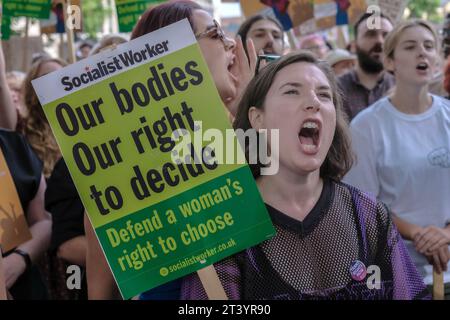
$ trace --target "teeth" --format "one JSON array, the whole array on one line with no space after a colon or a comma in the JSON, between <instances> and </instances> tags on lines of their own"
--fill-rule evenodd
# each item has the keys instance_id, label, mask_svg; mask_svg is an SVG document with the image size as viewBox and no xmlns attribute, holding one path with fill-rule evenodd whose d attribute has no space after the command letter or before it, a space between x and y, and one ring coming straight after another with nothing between
<instances>
[{"instance_id":1,"label":"teeth","mask_svg":"<svg viewBox=\"0 0 450 320\"><path fill-rule=\"evenodd\" d=\"M318 127L317 123L313 122L305 122L302 127L303 128L317 129Z\"/></svg>"}]
</instances>

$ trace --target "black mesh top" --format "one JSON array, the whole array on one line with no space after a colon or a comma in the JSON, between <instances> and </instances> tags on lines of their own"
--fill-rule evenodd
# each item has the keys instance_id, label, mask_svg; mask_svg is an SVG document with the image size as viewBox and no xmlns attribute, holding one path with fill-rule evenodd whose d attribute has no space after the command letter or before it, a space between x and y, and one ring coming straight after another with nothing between
<instances>
[{"instance_id":1,"label":"black mesh top","mask_svg":"<svg viewBox=\"0 0 450 320\"><path fill-rule=\"evenodd\" d=\"M415 299L429 298L429 294L422 280L410 259L399 234L392 222L385 206L370 196L348 185L331 181L325 181L322 193L316 205L302 222L292 218L270 206L266 205L278 234L273 238L215 264L216 269L227 294L230 299ZM182 299L208 299L197 274L192 274L183 280Z\"/></svg>"}]
</instances>

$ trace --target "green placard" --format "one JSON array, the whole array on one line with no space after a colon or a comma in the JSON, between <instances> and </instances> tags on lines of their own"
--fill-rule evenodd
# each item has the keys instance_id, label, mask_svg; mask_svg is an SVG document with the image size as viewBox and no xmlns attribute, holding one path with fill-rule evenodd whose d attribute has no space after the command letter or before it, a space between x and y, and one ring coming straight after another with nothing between
<instances>
[{"instance_id":1,"label":"green placard","mask_svg":"<svg viewBox=\"0 0 450 320\"><path fill-rule=\"evenodd\" d=\"M118 19L120 32L131 32L142 14L150 5L155 5L162 2L165 2L165 0L116 0L116 8Z\"/></svg>"},{"instance_id":2,"label":"green placard","mask_svg":"<svg viewBox=\"0 0 450 320\"><path fill-rule=\"evenodd\" d=\"M52 0L3 0L3 12L4 16L15 17L23 16L28 17L40 19L49 19L50 15L51 5Z\"/></svg>"},{"instance_id":3,"label":"green placard","mask_svg":"<svg viewBox=\"0 0 450 320\"><path fill-rule=\"evenodd\" d=\"M128 298L169 281L191 273L267 239L274 235L274 230L247 163L226 164L219 161L221 152L217 137L222 137L235 146L230 150L245 159L227 118L225 110L187 19L85 60L33 81L34 86L61 149L70 172L99 239L122 295ZM190 134L182 137L177 145L174 140L173 131L182 128ZM198 162L192 163L172 159L174 151ZM188 137L190 142L184 151L178 148ZM205 136L214 132L214 140Z\"/></svg>"},{"instance_id":4,"label":"green placard","mask_svg":"<svg viewBox=\"0 0 450 320\"><path fill-rule=\"evenodd\" d=\"M4 40L9 40L11 35L11 26L10 28L11 22L11 18L7 16L3 16L2 18L1 27L1 39Z\"/></svg>"}]
</instances>

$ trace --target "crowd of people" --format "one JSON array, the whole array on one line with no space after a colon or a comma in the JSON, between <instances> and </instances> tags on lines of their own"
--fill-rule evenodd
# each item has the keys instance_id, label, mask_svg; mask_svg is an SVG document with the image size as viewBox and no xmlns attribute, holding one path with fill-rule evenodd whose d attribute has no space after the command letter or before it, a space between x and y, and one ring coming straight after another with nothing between
<instances>
[{"instance_id":1,"label":"crowd of people","mask_svg":"<svg viewBox=\"0 0 450 320\"><path fill-rule=\"evenodd\" d=\"M396 23L382 14L379 28L373 29L366 23L371 14L363 14L354 26L354 50L335 48L319 33L302 37L298 48L287 48L284 29L276 19L262 15L248 18L241 26L235 38L228 36L208 12L195 2L184 0L167 2L150 8L141 16L130 37L134 39L186 18L189 22L234 129L279 130L279 171L274 175L260 175L262 163L250 164L257 185L276 230L275 237L214 264L229 299L430 299L433 271L443 275L446 299L450 299L450 196L450 100L450 64L445 64L440 49L440 41L434 26L423 20L409 20ZM10 169L33 238L3 255L3 265L9 299L120 299L120 295L106 260L33 87L31 81L68 65L63 60L40 55L25 75L18 72L6 73L4 55L0 49L0 148ZM197 274L192 274L143 293L135 298L145 300L174 299L208 299ZM370 290L351 271L355 264L379 267L381 278L378 288ZM95 54L128 40L118 36L107 36L97 44L85 44L79 47L80 58ZM67 290L65 268L73 263L84 270L81 290Z\"/></svg>"}]
</instances>

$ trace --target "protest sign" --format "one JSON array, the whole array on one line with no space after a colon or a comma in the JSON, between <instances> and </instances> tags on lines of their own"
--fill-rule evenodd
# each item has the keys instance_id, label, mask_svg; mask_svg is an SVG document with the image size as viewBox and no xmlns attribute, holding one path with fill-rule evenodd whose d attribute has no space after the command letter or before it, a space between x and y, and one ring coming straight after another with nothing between
<instances>
[{"instance_id":1,"label":"protest sign","mask_svg":"<svg viewBox=\"0 0 450 320\"><path fill-rule=\"evenodd\" d=\"M254 15L261 13L265 11L271 10L268 6L264 5L260 0L241 0L240 3L242 11L245 17L247 18Z\"/></svg>"},{"instance_id":2,"label":"protest sign","mask_svg":"<svg viewBox=\"0 0 450 320\"><path fill-rule=\"evenodd\" d=\"M29 230L15 185L3 154L2 150L0 148L0 245L5 253L32 238Z\"/></svg>"},{"instance_id":3,"label":"protest sign","mask_svg":"<svg viewBox=\"0 0 450 320\"><path fill-rule=\"evenodd\" d=\"M367 4L366 0L294 0L287 1L265 0L246 0L240 2L242 10L246 17L256 14L263 14L272 16L277 18L283 26L286 31L292 28L297 36L305 35L311 33L332 28L335 26L354 24L357 20L367 10ZM397 3L405 0L380 0L380 5L384 8L391 8L390 11L394 13L397 8Z\"/></svg>"},{"instance_id":4,"label":"protest sign","mask_svg":"<svg viewBox=\"0 0 450 320\"><path fill-rule=\"evenodd\" d=\"M50 15L51 5L52 0L3 0L3 12L4 16L15 17L23 16L28 17L40 19L48 19Z\"/></svg>"},{"instance_id":5,"label":"protest sign","mask_svg":"<svg viewBox=\"0 0 450 320\"><path fill-rule=\"evenodd\" d=\"M398 23L401 19L403 15L408 2L407 0L378 0L378 4L381 8L381 12L385 15L392 21L394 25Z\"/></svg>"},{"instance_id":6,"label":"protest sign","mask_svg":"<svg viewBox=\"0 0 450 320\"><path fill-rule=\"evenodd\" d=\"M4 16L2 17L1 26L1 39L4 40L9 40L11 35L11 26L10 28L11 22L11 18L9 17Z\"/></svg>"},{"instance_id":7,"label":"protest sign","mask_svg":"<svg viewBox=\"0 0 450 320\"><path fill-rule=\"evenodd\" d=\"M133 28L137 22L144 11L151 5L155 5L159 3L164 2L164 0L116 0L116 9L118 17L119 27L119 32L131 32Z\"/></svg>"},{"instance_id":8,"label":"protest sign","mask_svg":"<svg viewBox=\"0 0 450 320\"><path fill-rule=\"evenodd\" d=\"M293 20L293 25L296 26L296 35L304 35L315 32L332 28L336 26L349 25L353 25L362 14L364 14L367 8L367 4L365 0L317 0L313 1L305 0L296 0L290 7L289 13Z\"/></svg>"},{"instance_id":9,"label":"protest sign","mask_svg":"<svg viewBox=\"0 0 450 320\"><path fill-rule=\"evenodd\" d=\"M274 230L249 168L245 163L224 164L219 162L220 144L216 138L212 147L211 136L206 137L207 133L217 132L235 145L236 156L243 156L209 71L188 21L186 19L121 45L110 51L106 51L33 81L33 85L54 133L68 167L123 297L127 298L205 267L273 236ZM194 137L187 150L178 149L173 132L183 128L192 135L179 138ZM173 161L172 156L177 152L190 161Z\"/></svg>"}]
</instances>

